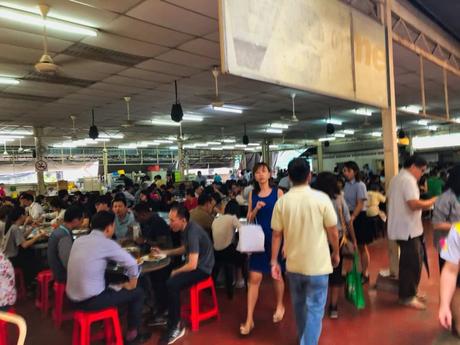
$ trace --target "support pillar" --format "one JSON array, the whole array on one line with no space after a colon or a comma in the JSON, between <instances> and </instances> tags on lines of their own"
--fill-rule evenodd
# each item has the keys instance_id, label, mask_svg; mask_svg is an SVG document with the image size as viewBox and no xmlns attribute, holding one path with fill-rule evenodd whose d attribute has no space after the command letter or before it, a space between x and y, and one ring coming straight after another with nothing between
<instances>
[{"instance_id":1,"label":"support pillar","mask_svg":"<svg viewBox=\"0 0 460 345\"><path fill-rule=\"evenodd\" d=\"M43 135L43 128L41 127L35 127L33 128L34 132L35 140L36 162L43 159L43 154L45 150L45 148L42 141ZM37 174L37 178L38 194L45 194L46 190L44 179L44 172L42 171L37 171L36 174Z\"/></svg>"},{"instance_id":2,"label":"support pillar","mask_svg":"<svg viewBox=\"0 0 460 345\"><path fill-rule=\"evenodd\" d=\"M184 146L182 138L179 138L178 141L178 169L180 174L180 178L182 182L183 181L185 176L185 153Z\"/></svg>"},{"instance_id":3,"label":"support pillar","mask_svg":"<svg viewBox=\"0 0 460 345\"><path fill-rule=\"evenodd\" d=\"M103 170L104 182L107 187L108 183L108 151L104 143L103 154Z\"/></svg>"},{"instance_id":4,"label":"support pillar","mask_svg":"<svg viewBox=\"0 0 460 345\"><path fill-rule=\"evenodd\" d=\"M317 171L318 173L324 170L323 165L323 146L322 142L319 142L317 148Z\"/></svg>"},{"instance_id":5,"label":"support pillar","mask_svg":"<svg viewBox=\"0 0 460 345\"><path fill-rule=\"evenodd\" d=\"M386 39L387 47L387 64L389 99L389 107L381 111L383 137L384 157L385 181L385 189L387 190L391 180L398 172L398 158L397 133L396 109L395 86L394 70L393 47L393 36L391 16L392 0L385 0L385 11L384 15L387 33ZM388 252L390 264L389 271L390 275L397 277L399 273L399 248L395 241L388 240Z\"/></svg>"},{"instance_id":6,"label":"support pillar","mask_svg":"<svg viewBox=\"0 0 460 345\"><path fill-rule=\"evenodd\" d=\"M264 139L262 143L262 159L264 163L266 163L271 169L270 149L269 151L270 140L268 139Z\"/></svg>"}]
</instances>

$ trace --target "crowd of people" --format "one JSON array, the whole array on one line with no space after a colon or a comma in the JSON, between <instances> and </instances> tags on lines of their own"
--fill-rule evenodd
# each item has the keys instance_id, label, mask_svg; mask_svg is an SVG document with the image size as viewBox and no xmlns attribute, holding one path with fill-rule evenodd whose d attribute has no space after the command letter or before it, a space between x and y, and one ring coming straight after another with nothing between
<instances>
[{"instance_id":1,"label":"crowd of people","mask_svg":"<svg viewBox=\"0 0 460 345\"><path fill-rule=\"evenodd\" d=\"M440 254L439 265L442 270L439 320L446 327L452 327L451 301L456 301L455 286L459 286L457 275L460 256L460 178L460 165L450 169L444 180L437 169L432 168L425 188L422 179L428 167L427 162L419 156L411 156L405 162L399 174L392 179L385 196L381 175L374 175L366 166L362 171L354 161L344 162L337 171L313 174L304 158L293 159L286 170L274 179L269 164L257 163L251 172L245 169L239 176L234 171L225 182L217 173L210 179L198 172L196 180L185 183L174 183L170 175L165 182L157 175L152 183L147 177L136 184L126 176L120 177L124 183L107 194L58 191L57 195L42 197L24 191L16 200L1 194L0 221L0 262L1 284L0 307L3 311L14 305L16 297L13 267L23 271L26 285L31 292L34 287L34 279L43 265L34 258L33 245L47 241L47 265L52 270L55 280L66 284L66 293L74 308L82 310L98 310L113 306L126 305L128 310L127 344L141 343L150 337L150 332L142 333L143 311L147 305L149 312L146 322L150 327L167 326L161 342L171 344L186 334L181 318L181 291L211 276L217 281L222 279L228 298L233 298L234 289L247 286L246 315L239 328L240 335L247 336L254 330L256 306L264 276L271 276L274 291L272 323L282 322L286 309L284 304L285 276L288 280L300 344L318 344L323 316L326 309L330 318L338 319L340 296L346 271L343 244L348 241L359 254L363 285L369 282L370 256L368 246L377 238L387 233L389 239L397 242L401 252L399 263L399 303L417 309L425 309L425 297L418 290L424 254L422 212L426 209L432 216L436 246ZM245 222L258 224L264 233L264 251L247 255L237 250L237 231ZM137 246L140 252L171 257L171 264L157 271L142 275L136 258L125 250L125 246ZM107 268L112 261L126 270L122 281L108 281ZM74 230L89 229L89 234L74 238ZM52 233L35 229L45 225L51 227ZM454 320L460 320L454 311Z\"/></svg>"}]
</instances>

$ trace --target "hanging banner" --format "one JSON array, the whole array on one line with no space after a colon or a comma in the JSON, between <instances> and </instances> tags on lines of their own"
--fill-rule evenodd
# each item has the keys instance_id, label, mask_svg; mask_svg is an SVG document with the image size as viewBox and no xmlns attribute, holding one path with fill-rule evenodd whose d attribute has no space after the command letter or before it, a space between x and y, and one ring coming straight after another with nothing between
<instances>
[{"instance_id":1,"label":"hanging banner","mask_svg":"<svg viewBox=\"0 0 460 345\"><path fill-rule=\"evenodd\" d=\"M387 108L387 94L386 67L385 52L384 27L336 0L220 0L219 13L222 68L224 72L239 76L298 89ZM361 55L355 56L356 44ZM355 37L359 38L359 42L355 41Z\"/></svg>"}]
</instances>

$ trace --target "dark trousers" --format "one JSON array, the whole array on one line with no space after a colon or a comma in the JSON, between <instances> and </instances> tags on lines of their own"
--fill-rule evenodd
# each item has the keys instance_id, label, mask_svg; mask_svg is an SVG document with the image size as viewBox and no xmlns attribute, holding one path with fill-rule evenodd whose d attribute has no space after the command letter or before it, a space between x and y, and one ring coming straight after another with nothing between
<instances>
[{"instance_id":1,"label":"dark trousers","mask_svg":"<svg viewBox=\"0 0 460 345\"><path fill-rule=\"evenodd\" d=\"M18 253L17 257L9 258L14 268L20 268L23 272L25 284L27 288L30 288L32 283L36 277L38 273L39 269L39 264L34 256L34 251L30 248L23 249L25 248L20 247Z\"/></svg>"},{"instance_id":2,"label":"dark trousers","mask_svg":"<svg viewBox=\"0 0 460 345\"><path fill-rule=\"evenodd\" d=\"M153 297L154 307L157 314L162 314L167 310L168 306L168 295L167 282L170 276L171 270L172 270L171 266L169 266L157 271L151 272L149 276L150 276L151 285L153 292Z\"/></svg>"},{"instance_id":3,"label":"dark trousers","mask_svg":"<svg viewBox=\"0 0 460 345\"><path fill-rule=\"evenodd\" d=\"M213 272L213 277L215 282L222 267L224 269L225 277L225 283L226 287L227 295L230 299L233 298L233 288L234 268L241 268L244 280L247 282L248 276L248 271L246 263L246 255L241 253L237 251L234 244L230 244L229 246L222 250L214 252L215 256L215 264Z\"/></svg>"},{"instance_id":4,"label":"dark trousers","mask_svg":"<svg viewBox=\"0 0 460 345\"><path fill-rule=\"evenodd\" d=\"M127 319L128 323L128 330L139 329L142 321L142 311L144 299L144 292L140 287L136 287L134 290L121 289L119 292L108 288L98 295L81 302L75 303L75 308L86 311L92 311L99 310L111 307L117 307L126 306L128 309L128 315Z\"/></svg>"},{"instance_id":5,"label":"dark trousers","mask_svg":"<svg viewBox=\"0 0 460 345\"><path fill-rule=\"evenodd\" d=\"M180 296L181 290L185 289L209 277L210 275L198 269L188 272L179 273L169 278L167 282L168 300L169 311L168 318L168 329L176 328L180 320L181 307Z\"/></svg>"},{"instance_id":6,"label":"dark trousers","mask_svg":"<svg viewBox=\"0 0 460 345\"><path fill-rule=\"evenodd\" d=\"M424 254L422 244L422 236L410 238L407 240L398 240L397 242L400 248L399 275L399 297L402 301L416 296L418 287L420 280Z\"/></svg>"}]
</instances>

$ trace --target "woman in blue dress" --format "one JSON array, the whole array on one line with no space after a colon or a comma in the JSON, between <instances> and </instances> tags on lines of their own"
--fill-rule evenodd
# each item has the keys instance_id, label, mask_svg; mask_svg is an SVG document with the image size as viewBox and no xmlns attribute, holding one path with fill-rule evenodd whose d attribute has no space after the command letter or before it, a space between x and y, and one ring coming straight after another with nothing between
<instances>
[{"instance_id":1,"label":"woman in blue dress","mask_svg":"<svg viewBox=\"0 0 460 345\"><path fill-rule=\"evenodd\" d=\"M274 206L278 198L282 196L284 192L270 185L271 172L269 166L265 163L257 163L253 169L254 183L254 190L249 194L248 203L248 212L247 216L248 222L253 222L259 224L263 229L265 236L265 251L261 253L254 253L250 255L249 264L249 278L247 304L247 317L245 323L240 325L240 335L248 335L254 327L254 322L253 315L259 292L260 285L264 274L270 275L271 271L271 249L272 235L271 222ZM284 280L273 280L276 298L276 306L273 318L274 323L280 322L283 318L285 310L283 301L284 289ZM278 256L284 271L284 264L280 252Z\"/></svg>"}]
</instances>

